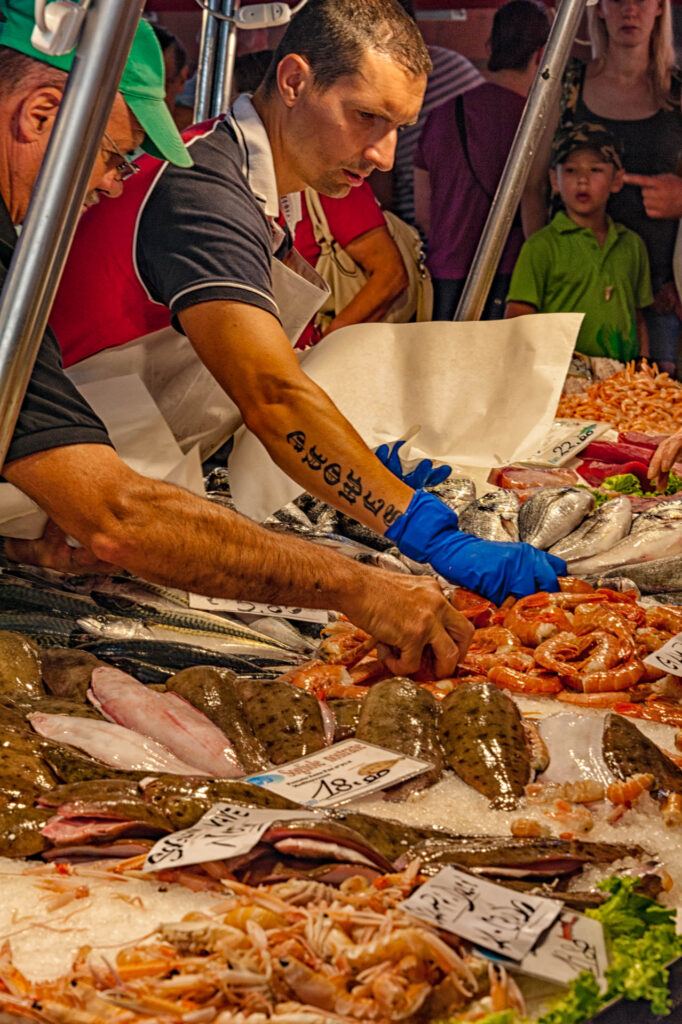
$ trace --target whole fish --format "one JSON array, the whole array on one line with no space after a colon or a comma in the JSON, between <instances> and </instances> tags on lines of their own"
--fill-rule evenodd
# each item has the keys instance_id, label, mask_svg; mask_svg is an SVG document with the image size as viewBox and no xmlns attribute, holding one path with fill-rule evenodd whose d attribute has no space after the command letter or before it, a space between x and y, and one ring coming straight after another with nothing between
<instances>
[{"instance_id":1,"label":"whole fish","mask_svg":"<svg viewBox=\"0 0 682 1024\"><path fill-rule=\"evenodd\" d=\"M459 514L459 528L464 532L484 539L498 541L519 541L519 512L520 506L518 498L513 490L500 490L486 494L467 505Z\"/></svg>"},{"instance_id":2,"label":"whole fish","mask_svg":"<svg viewBox=\"0 0 682 1024\"><path fill-rule=\"evenodd\" d=\"M88 704L75 700L44 695L26 703L26 713L39 712L50 714L67 714L101 721L101 716L95 708Z\"/></svg>"},{"instance_id":3,"label":"whole fish","mask_svg":"<svg viewBox=\"0 0 682 1024\"><path fill-rule=\"evenodd\" d=\"M384 793L388 799L401 800L438 782L443 773L444 757L438 734L440 707L436 698L419 684L404 678L394 678L379 682L373 685L364 699L356 734L357 739L430 762L433 766L428 772L391 787Z\"/></svg>"},{"instance_id":4,"label":"whole fish","mask_svg":"<svg viewBox=\"0 0 682 1024\"><path fill-rule=\"evenodd\" d=\"M48 691L56 697L85 701L90 682L92 670L102 663L97 657L87 652L60 647L53 647L44 651L41 660L42 679Z\"/></svg>"},{"instance_id":5,"label":"whole fish","mask_svg":"<svg viewBox=\"0 0 682 1024\"><path fill-rule=\"evenodd\" d=\"M239 763L245 771L239 774L256 772L266 764L268 759L263 745L256 736L247 718L243 705L241 689L233 672L208 666L185 669L171 677L167 684L168 690L179 694L205 715L228 739L234 748Z\"/></svg>"},{"instance_id":6,"label":"whole fish","mask_svg":"<svg viewBox=\"0 0 682 1024\"><path fill-rule=\"evenodd\" d=\"M86 781L119 779L128 780L141 780L149 775L149 770L120 769L88 756L72 747L41 737L41 753L44 760L61 782L68 784L75 784Z\"/></svg>"},{"instance_id":7,"label":"whole fish","mask_svg":"<svg viewBox=\"0 0 682 1024\"><path fill-rule=\"evenodd\" d=\"M47 849L50 844L42 834L42 829L53 812L40 808L15 806L0 808L0 855L7 857L28 857L33 856Z\"/></svg>"},{"instance_id":8,"label":"whole fish","mask_svg":"<svg viewBox=\"0 0 682 1024\"><path fill-rule=\"evenodd\" d=\"M359 542L379 552L384 551L391 547L393 542L361 523L344 514L339 512L337 520L336 532L355 541Z\"/></svg>"},{"instance_id":9,"label":"whole fish","mask_svg":"<svg viewBox=\"0 0 682 1024\"><path fill-rule=\"evenodd\" d=\"M97 605L90 597L72 594L52 587L32 585L18 580L0 576L0 610L27 611L34 610L49 615L76 618L80 615L97 613Z\"/></svg>"},{"instance_id":10,"label":"whole fish","mask_svg":"<svg viewBox=\"0 0 682 1024\"><path fill-rule=\"evenodd\" d=\"M92 701L109 718L119 725L133 730L162 744L177 757L201 772L216 777L234 778L244 774L233 748L224 733L190 703L176 694L150 692L143 684L114 668L100 666L93 670L91 683Z\"/></svg>"},{"instance_id":11,"label":"whole fish","mask_svg":"<svg viewBox=\"0 0 682 1024\"><path fill-rule=\"evenodd\" d=\"M116 724L64 715L48 715L37 712L29 715L29 722L40 736L80 748L92 757L115 768L192 775L201 774L195 767L178 759L165 747L153 740Z\"/></svg>"},{"instance_id":12,"label":"whole fish","mask_svg":"<svg viewBox=\"0 0 682 1024\"><path fill-rule=\"evenodd\" d=\"M6 631L21 635L39 648L70 645L80 642L84 637L84 631L80 628L76 619L71 617L50 615L35 611L6 611L0 611L0 636Z\"/></svg>"},{"instance_id":13,"label":"whole fish","mask_svg":"<svg viewBox=\"0 0 682 1024\"><path fill-rule=\"evenodd\" d=\"M631 529L631 533L637 533L641 530L646 530L661 523L668 522L678 522L682 521L682 501L678 500L663 502L640 514L634 517Z\"/></svg>"},{"instance_id":14,"label":"whole fish","mask_svg":"<svg viewBox=\"0 0 682 1024\"><path fill-rule=\"evenodd\" d=\"M631 567L638 563L670 558L682 554L682 522L663 522L658 525L626 536L609 550L589 558L580 559L571 563L571 573L575 575L600 574L610 569L627 567L620 575L630 576L639 585L637 578L631 572Z\"/></svg>"},{"instance_id":15,"label":"whole fish","mask_svg":"<svg viewBox=\"0 0 682 1024\"><path fill-rule=\"evenodd\" d=\"M269 681L245 679L240 681L244 709L252 729L265 748L269 760L276 765L285 763L322 749L325 745L325 730L319 703L314 695L288 683L277 680Z\"/></svg>"},{"instance_id":16,"label":"whole fish","mask_svg":"<svg viewBox=\"0 0 682 1024\"><path fill-rule=\"evenodd\" d=\"M129 780L105 778L63 784L55 786L50 792L42 794L37 803L42 807L55 809L66 803L79 800L85 803L98 802L105 806L118 807L121 800L138 799L141 795L141 791L136 781Z\"/></svg>"},{"instance_id":17,"label":"whole fish","mask_svg":"<svg viewBox=\"0 0 682 1024\"><path fill-rule=\"evenodd\" d=\"M521 507L519 515L519 529L520 539L538 548L546 550L573 531L594 507L595 499L591 492L585 488L563 487L547 487L533 494Z\"/></svg>"},{"instance_id":18,"label":"whole fish","mask_svg":"<svg viewBox=\"0 0 682 1024\"><path fill-rule=\"evenodd\" d=\"M574 531L550 547L549 552L570 563L573 559L587 558L607 550L629 533L632 520L631 504L628 497L624 495L610 499L590 513Z\"/></svg>"},{"instance_id":19,"label":"whole fish","mask_svg":"<svg viewBox=\"0 0 682 1024\"><path fill-rule=\"evenodd\" d=\"M608 569L599 574L589 575L589 581L595 586L617 588L618 579L626 578L629 584L635 587L643 594L655 594L669 592L682 592L682 555L669 558L656 559L651 561L628 565L626 576L620 568Z\"/></svg>"},{"instance_id":20,"label":"whole fish","mask_svg":"<svg viewBox=\"0 0 682 1024\"><path fill-rule=\"evenodd\" d=\"M654 777L653 796L672 793L682 793L682 770L668 757L643 733L633 723L623 716L608 713L604 725L602 743L604 760L616 778L625 779L636 773L651 773Z\"/></svg>"},{"instance_id":21,"label":"whole fish","mask_svg":"<svg viewBox=\"0 0 682 1024\"><path fill-rule=\"evenodd\" d=\"M450 693L442 702L439 732L447 764L468 784L489 798L492 807L506 809L516 807L531 777L530 754L520 712L514 701L494 685L486 683L465 683Z\"/></svg>"},{"instance_id":22,"label":"whole fish","mask_svg":"<svg viewBox=\"0 0 682 1024\"><path fill-rule=\"evenodd\" d=\"M79 647L96 655L99 659L125 671L124 663L138 662L156 674L154 679L150 677L145 681L164 682L172 674L188 667L210 665L231 670L240 675L253 675L257 673L270 673L273 678L278 674L277 667L256 658L243 657L210 651L198 646L156 640L90 639ZM262 665L269 665L266 670Z\"/></svg>"},{"instance_id":23,"label":"whole fish","mask_svg":"<svg viewBox=\"0 0 682 1024\"><path fill-rule=\"evenodd\" d=\"M468 505L476 499L476 485L471 479L464 477L455 477L451 476L434 487L426 487L425 489L436 496L458 514Z\"/></svg>"},{"instance_id":24,"label":"whole fish","mask_svg":"<svg viewBox=\"0 0 682 1024\"><path fill-rule=\"evenodd\" d=\"M246 806L294 809L300 805L288 799L262 787L236 781L170 776L162 776L142 783L144 799L155 807L169 820L175 830L179 830L195 824L203 814L216 803L223 801Z\"/></svg>"},{"instance_id":25,"label":"whole fish","mask_svg":"<svg viewBox=\"0 0 682 1024\"><path fill-rule=\"evenodd\" d=\"M12 697L34 697L45 693L42 681L39 652L36 646L28 637L12 631L0 631L0 693Z\"/></svg>"}]
</instances>

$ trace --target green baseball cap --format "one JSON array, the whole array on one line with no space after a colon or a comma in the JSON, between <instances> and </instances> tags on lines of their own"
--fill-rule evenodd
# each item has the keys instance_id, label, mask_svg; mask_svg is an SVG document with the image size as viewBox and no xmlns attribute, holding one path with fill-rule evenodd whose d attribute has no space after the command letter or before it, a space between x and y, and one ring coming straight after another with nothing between
<instances>
[{"instance_id":1,"label":"green baseball cap","mask_svg":"<svg viewBox=\"0 0 682 1024\"><path fill-rule=\"evenodd\" d=\"M162 51L151 26L142 19L137 28L119 87L121 94L146 133L142 148L150 155L182 167L191 167L193 161L183 142L165 101L164 67ZM31 43L31 36L34 26L34 0L0 0L0 45L16 50L38 61L68 71L72 65L76 50L64 55L50 55L36 49Z\"/></svg>"}]
</instances>

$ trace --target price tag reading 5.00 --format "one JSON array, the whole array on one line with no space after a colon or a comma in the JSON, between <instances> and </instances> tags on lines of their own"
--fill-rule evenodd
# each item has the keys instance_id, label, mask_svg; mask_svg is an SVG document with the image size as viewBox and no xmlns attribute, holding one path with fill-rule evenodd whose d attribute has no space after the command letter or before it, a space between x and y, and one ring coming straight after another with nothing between
<instances>
[{"instance_id":1,"label":"price tag reading 5.00","mask_svg":"<svg viewBox=\"0 0 682 1024\"><path fill-rule=\"evenodd\" d=\"M387 787L429 770L432 766L427 762L354 739L350 739L266 773L249 777L246 782L263 786L309 807L337 805Z\"/></svg>"}]
</instances>

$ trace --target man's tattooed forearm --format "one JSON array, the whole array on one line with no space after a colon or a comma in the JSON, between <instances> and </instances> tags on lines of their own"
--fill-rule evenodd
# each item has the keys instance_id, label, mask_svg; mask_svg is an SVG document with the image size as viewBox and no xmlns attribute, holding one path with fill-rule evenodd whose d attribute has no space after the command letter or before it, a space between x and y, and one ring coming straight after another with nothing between
<instances>
[{"instance_id":1,"label":"man's tattooed forearm","mask_svg":"<svg viewBox=\"0 0 682 1024\"><path fill-rule=\"evenodd\" d=\"M326 483L332 487L342 485L336 494L352 507L359 501L365 509L384 522L388 526L392 525L403 512L392 504L387 504L381 497L373 498L371 491L364 491L361 477L355 474L351 468L345 476L340 464L336 462L329 462L328 457L318 450L314 444L308 445L304 431L293 431L286 435L287 443L292 446L295 452L303 455L301 462L316 472L321 472Z\"/></svg>"}]
</instances>

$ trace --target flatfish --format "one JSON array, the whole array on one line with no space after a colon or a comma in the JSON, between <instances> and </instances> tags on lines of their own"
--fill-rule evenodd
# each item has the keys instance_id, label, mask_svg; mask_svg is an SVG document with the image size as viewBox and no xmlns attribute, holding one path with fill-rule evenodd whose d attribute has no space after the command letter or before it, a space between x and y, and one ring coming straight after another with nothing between
<instances>
[{"instance_id":1,"label":"flatfish","mask_svg":"<svg viewBox=\"0 0 682 1024\"><path fill-rule=\"evenodd\" d=\"M657 791L667 794L673 792L682 794L682 770L628 719L620 715L609 713L605 720L602 742L604 760L612 772L620 779L625 779L634 774L641 773L651 773L655 780L654 786Z\"/></svg>"},{"instance_id":2,"label":"flatfish","mask_svg":"<svg viewBox=\"0 0 682 1024\"><path fill-rule=\"evenodd\" d=\"M88 652L61 647L52 647L43 652L41 661L42 679L47 689L54 697L85 701L93 668L103 664L96 656Z\"/></svg>"},{"instance_id":3,"label":"flatfish","mask_svg":"<svg viewBox=\"0 0 682 1024\"><path fill-rule=\"evenodd\" d=\"M511 490L500 490L486 494L467 505L459 514L459 527L464 532L484 539L498 541L519 541L519 513L520 505L517 495Z\"/></svg>"},{"instance_id":4,"label":"flatfish","mask_svg":"<svg viewBox=\"0 0 682 1024\"><path fill-rule=\"evenodd\" d=\"M44 851L50 845L48 841L42 834L42 828L52 815L52 811L31 807L16 806L0 809L0 855L8 857L28 857Z\"/></svg>"},{"instance_id":5,"label":"flatfish","mask_svg":"<svg viewBox=\"0 0 682 1024\"><path fill-rule=\"evenodd\" d=\"M547 487L538 491L523 504L519 513L519 529L520 539L538 548L546 550L575 530L585 517L594 508L595 500L591 492L584 488L560 487Z\"/></svg>"},{"instance_id":6,"label":"flatfish","mask_svg":"<svg viewBox=\"0 0 682 1024\"><path fill-rule=\"evenodd\" d=\"M337 742L354 736L359 722L363 704L362 700L355 698L331 698L327 703L334 716L335 725L334 730L334 741Z\"/></svg>"},{"instance_id":7,"label":"flatfish","mask_svg":"<svg viewBox=\"0 0 682 1024\"><path fill-rule=\"evenodd\" d=\"M27 637L12 631L1 631L0 636L0 693L12 697L31 697L44 694L40 666L39 650Z\"/></svg>"},{"instance_id":8,"label":"flatfish","mask_svg":"<svg viewBox=\"0 0 682 1024\"><path fill-rule=\"evenodd\" d=\"M167 689L178 693L209 718L227 737L235 750L239 763L246 773L258 771L266 764L268 759L263 744L256 736L248 720L243 704L243 692L234 675L231 671L208 666L199 666L181 670L167 681Z\"/></svg>"},{"instance_id":9,"label":"flatfish","mask_svg":"<svg viewBox=\"0 0 682 1024\"><path fill-rule=\"evenodd\" d=\"M487 683L465 683L454 690L442 701L440 735L447 764L468 784L489 798L492 807L503 809L515 808L531 776L530 754L520 712L514 701L495 686Z\"/></svg>"},{"instance_id":10,"label":"flatfish","mask_svg":"<svg viewBox=\"0 0 682 1024\"><path fill-rule=\"evenodd\" d=\"M364 699L355 738L429 762L434 766L428 772L394 786L384 792L388 799L401 800L436 783L443 776L444 758L438 735L438 724L440 713L439 703L433 695L418 684L408 679L398 677L380 682L372 686Z\"/></svg>"},{"instance_id":11,"label":"flatfish","mask_svg":"<svg viewBox=\"0 0 682 1024\"><path fill-rule=\"evenodd\" d=\"M175 829L182 829L192 825L217 802L223 801L245 806L285 809L295 809L301 805L262 787L231 780L218 780L188 777L160 776L142 784L145 801L156 807L170 822Z\"/></svg>"},{"instance_id":12,"label":"flatfish","mask_svg":"<svg viewBox=\"0 0 682 1024\"><path fill-rule=\"evenodd\" d=\"M266 680L247 679L239 681L247 718L255 734L264 746L269 760L274 764L282 764L320 750L326 745L323 719L318 700L312 694L281 680Z\"/></svg>"}]
</instances>

